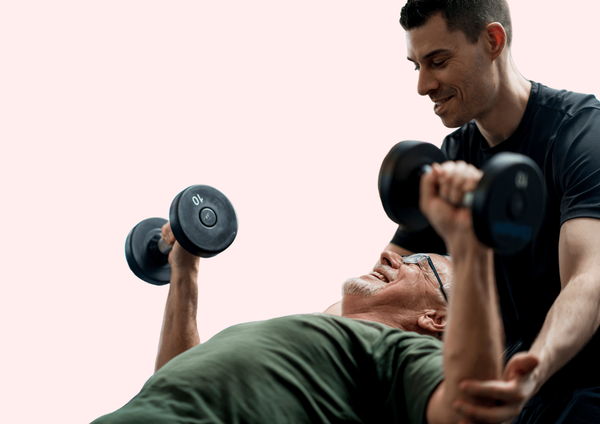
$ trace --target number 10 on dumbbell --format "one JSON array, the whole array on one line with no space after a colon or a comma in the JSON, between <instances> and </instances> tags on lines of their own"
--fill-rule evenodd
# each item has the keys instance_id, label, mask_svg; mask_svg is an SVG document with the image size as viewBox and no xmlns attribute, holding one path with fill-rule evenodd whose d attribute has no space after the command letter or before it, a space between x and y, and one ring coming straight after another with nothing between
<instances>
[{"instance_id":1,"label":"number 10 on dumbbell","mask_svg":"<svg viewBox=\"0 0 600 424\"><path fill-rule=\"evenodd\" d=\"M189 187L178 194L173 201L170 208L169 219L173 234L178 243L191 254L205 258L213 257L228 248L234 240L237 234L238 226L237 216L232 204L225 195L215 188L204 185L195 185ZM125 247L126 258L129 266L136 276L149 283L157 285L163 285L169 283L171 274L171 269L167 259L171 248L161 237L161 228L168 220L161 218L150 218L142 221L133 228L127 237Z\"/></svg>"},{"instance_id":2,"label":"number 10 on dumbbell","mask_svg":"<svg viewBox=\"0 0 600 424\"><path fill-rule=\"evenodd\" d=\"M527 156L506 152L496 154L482 167L483 175L474 192L466 194L461 205L471 209L475 233L482 242L502 254L514 254L524 249L531 241L539 229L545 214L546 190L543 175L535 162ZM412 140L398 143L390 151L384 160L380 169L378 184L380 196L384 209L389 218L409 231L419 231L430 225L419 209L420 178L433 163L444 163L446 159L442 151L432 144Z\"/></svg>"}]
</instances>

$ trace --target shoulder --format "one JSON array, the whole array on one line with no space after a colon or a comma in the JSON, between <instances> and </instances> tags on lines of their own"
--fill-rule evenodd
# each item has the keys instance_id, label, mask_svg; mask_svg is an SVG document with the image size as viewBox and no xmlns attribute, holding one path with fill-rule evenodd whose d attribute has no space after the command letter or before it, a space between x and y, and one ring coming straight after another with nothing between
<instances>
[{"instance_id":1,"label":"shoulder","mask_svg":"<svg viewBox=\"0 0 600 424\"><path fill-rule=\"evenodd\" d=\"M548 87L538 83L532 82L532 89L537 91L536 105L541 109L549 113L554 113L561 114L568 119L582 112L600 113L600 103L593 94L586 94L565 90L559 90Z\"/></svg>"},{"instance_id":2,"label":"shoulder","mask_svg":"<svg viewBox=\"0 0 600 424\"><path fill-rule=\"evenodd\" d=\"M407 346L415 345L434 350L441 349L443 343L436 338L411 331L407 331L397 328L390 327L379 322L351 318L340 316L336 316L320 313L316 313L308 315L295 315L279 318L283 322L294 322L305 326L332 330L337 333L341 332L365 337L364 341L368 340L373 341L377 340L381 343L397 346L404 344Z\"/></svg>"},{"instance_id":3,"label":"shoulder","mask_svg":"<svg viewBox=\"0 0 600 424\"><path fill-rule=\"evenodd\" d=\"M555 161L562 166L566 159L576 156L595 154L600 151L597 144L597 139L600 134L600 103L594 95L573 92L566 90L558 90L536 83L532 83L537 89L537 96L536 100L537 110L536 116L537 128L548 127L536 132L540 134L545 134L549 141L549 146L553 146Z\"/></svg>"}]
</instances>

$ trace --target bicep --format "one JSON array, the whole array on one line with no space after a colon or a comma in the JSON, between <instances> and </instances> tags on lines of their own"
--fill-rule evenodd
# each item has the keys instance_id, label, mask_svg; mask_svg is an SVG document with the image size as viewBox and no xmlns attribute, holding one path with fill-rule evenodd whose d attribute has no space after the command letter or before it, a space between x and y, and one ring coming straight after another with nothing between
<instances>
[{"instance_id":1,"label":"bicep","mask_svg":"<svg viewBox=\"0 0 600 424\"><path fill-rule=\"evenodd\" d=\"M423 422L428 415L428 406L435 393L443 379L443 364L442 343L430 337L421 336L411 332L398 332L389 337L389 343L381 343L381 351L375 352L379 358L377 364L384 377L382 383L389 386L392 391L391 396L404 406L399 406L398 411L404 410L410 422Z\"/></svg>"},{"instance_id":2,"label":"bicep","mask_svg":"<svg viewBox=\"0 0 600 424\"><path fill-rule=\"evenodd\" d=\"M436 388L428 400L426 408L426 418L425 422L428 424L441 424L458 422L460 418L448 402L448 398L445 393L446 389L445 381L442 381Z\"/></svg>"},{"instance_id":3,"label":"bicep","mask_svg":"<svg viewBox=\"0 0 600 424\"><path fill-rule=\"evenodd\" d=\"M600 133L600 116L597 110L587 108L578 112L572 117L562 123L555 136L556 142L552 150L551 170L552 177L549 188L557 190L560 200L561 223L578 218L582 215L589 217L600 218L600 211L598 207L600 200L600 169L598 165L600 161L600 151L597 140Z\"/></svg>"},{"instance_id":4,"label":"bicep","mask_svg":"<svg viewBox=\"0 0 600 424\"><path fill-rule=\"evenodd\" d=\"M589 274L596 277L600 276L600 236L600 219L590 218L577 218L566 221L561 227L559 243L559 262L560 270L561 288L564 289L576 276Z\"/></svg>"},{"instance_id":5,"label":"bicep","mask_svg":"<svg viewBox=\"0 0 600 424\"><path fill-rule=\"evenodd\" d=\"M427 403L426 412L426 424L436 424L440 422L440 411L443 410L445 405L444 399L445 384L443 380L434 391Z\"/></svg>"}]
</instances>

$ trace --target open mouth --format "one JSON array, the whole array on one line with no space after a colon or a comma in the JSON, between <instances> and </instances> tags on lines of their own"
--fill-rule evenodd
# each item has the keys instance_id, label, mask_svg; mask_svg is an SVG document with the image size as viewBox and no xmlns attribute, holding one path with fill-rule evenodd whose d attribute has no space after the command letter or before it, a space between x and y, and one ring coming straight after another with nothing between
<instances>
[{"instance_id":1,"label":"open mouth","mask_svg":"<svg viewBox=\"0 0 600 424\"><path fill-rule=\"evenodd\" d=\"M443 110L444 110L444 105L454 98L454 96L449 96L451 97L446 97L442 99L437 100L433 102L434 106L433 107L434 112L438 114Z\"/></svg>"},{"instance_id":2,"label":"open mouth","mask_svg":"<svg viewBox=\"0 0 600 424\"><path fill-rule=\"evenodd\" d=\"M440 106L442 105L452 98L454 96L451 96L446 98L433 102L438 106Z\"/></svg>"},{"instance_id":3,"label":"open mouth","mask_svg":"<svg viewBox=\"0 0 600 424\"><path fill-rule=\"evenodd\" d=\"M372 271L371 275L385 283L389 283L389 281L387 277L383 274L377 271Z\"/></svg>"}]
</instances>

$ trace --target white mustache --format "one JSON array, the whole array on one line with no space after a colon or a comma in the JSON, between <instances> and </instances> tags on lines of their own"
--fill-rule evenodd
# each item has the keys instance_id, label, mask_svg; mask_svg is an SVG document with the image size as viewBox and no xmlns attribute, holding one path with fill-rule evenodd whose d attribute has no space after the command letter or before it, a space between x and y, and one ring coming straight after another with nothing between
<instances>
[{"instance_id":1,"label":"white mustache","mask_svg":"<svg viewBox=\"0 0 600 424\"><path fill-rule=\"evenodd\" d=\"M382 264L379 264L374 267L372 271L375 271L376 269L383 270L389 278L387 278L391 281L395 278L396 274L396 270L391 266Z\"/></svg>"}]
</instances>

